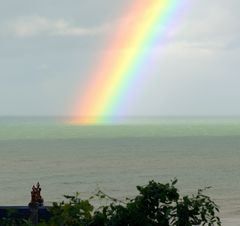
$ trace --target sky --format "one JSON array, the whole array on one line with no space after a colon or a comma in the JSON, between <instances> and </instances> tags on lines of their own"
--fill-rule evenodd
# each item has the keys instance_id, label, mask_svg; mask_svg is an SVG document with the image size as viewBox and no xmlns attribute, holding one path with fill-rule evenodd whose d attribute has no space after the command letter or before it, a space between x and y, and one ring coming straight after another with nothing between
<instances>
[{"instance_id":1,"label":"sky","mask_svg":"<svg viewBox=\"0 0 240 226\"><path fill-rule=\"evenodd\" d=\"M124 13L127 9L131 1L127 0L116 1L110 0L43 0L39 1L25 0L0 0L0 116L69 116L74 114L71 110L74 104L79 98L79 93L84 92L90 78L90 72L99 61L99 57L105 51L109 39L116 31L117 24L124 19ZM239 16L240 0L185 0L187 6L167 42L162 46L155 47L154 51L160 53L154 69L143 82L132 87L135 93L131 98L126 97L127 104L121 108L121 115L130 116L136 115L141 116L240 116L240 107L239 103L240 91L239 87L240 81L240 20Z\"/></svg>"}]
</instances>

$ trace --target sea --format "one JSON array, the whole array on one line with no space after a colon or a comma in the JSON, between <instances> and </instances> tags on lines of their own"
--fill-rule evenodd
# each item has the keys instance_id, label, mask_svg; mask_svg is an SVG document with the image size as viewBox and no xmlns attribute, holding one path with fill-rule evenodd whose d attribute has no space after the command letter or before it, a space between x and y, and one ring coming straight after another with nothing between
<instances>
[{"instance_id":1,"label":"sea","mask_svg":"<svg viewBox=\"0 0 240 226\"><path fill-rule=\"evenodd\" d=\"M177 178L177 186L182 195L188 195L196 193L199 188L212 187L205 191L219 206L223 224L229 226L240 226L240 118L219 118L215 117L209 118L159 118L155 117L143 118L139 117L122 119L113 123L102 125L81 125L71 124L62 119L41 117L1 117L0 122L0 206L17 205L27 205L30 200L30 194L33 184L39 182L42 188L42 195L47 206L53 202L64 200L63 195L71 195L79 192L81 198L86 198L101 190L112 197L120 199L133 198L137 193L136 185L146 185L151 179L163 183L167 183Z\"/></svg>"}]
</instances>

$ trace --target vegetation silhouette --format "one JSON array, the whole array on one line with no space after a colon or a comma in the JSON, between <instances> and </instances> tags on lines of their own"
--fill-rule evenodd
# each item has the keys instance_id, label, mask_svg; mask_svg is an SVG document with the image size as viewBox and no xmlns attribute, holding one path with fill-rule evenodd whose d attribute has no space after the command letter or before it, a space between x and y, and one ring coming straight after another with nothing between
<instances>
[{"instance_id":1,"label":"vegetation silhouette","mask_svg":"<svg viewBox=\"0 0 240 226\"><path fill-rule=\"evenodd\" d=\"M42 222L37 225L42 226L196 226L194 225L220 226L221 224L220 218L216 215L219 211L218 207L210 197L204 194L205 189L199 189L196 194L182 197L176 187L177 180L174 180L169 183L164 184L156 182L152 180L145 186L136 186L139 193L136 197L130 199L128 198L124 201L118 200L107 195L103 192L99 191L93 196L88 199L84 200L80 198L78 193L72 196L65 196L66 200L59 203L55 202L49 209L51 216L50 220L47 222ZM96 199L99 200L106 200L106 204L95 207L90 203ZM26 226L30 226L31 222L25 221L20 225ZM7 226L14 226L14 224L4 224L0 223L0 225Z\"/></svg>"}]
</instances>

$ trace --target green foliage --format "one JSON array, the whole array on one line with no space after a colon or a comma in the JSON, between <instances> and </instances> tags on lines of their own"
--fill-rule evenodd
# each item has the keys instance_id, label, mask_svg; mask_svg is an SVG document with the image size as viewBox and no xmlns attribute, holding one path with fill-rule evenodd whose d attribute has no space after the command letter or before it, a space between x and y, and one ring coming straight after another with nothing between
<instances>
[{"instance_id":1,"label":"green foliage","mask_svg":"<svg viewBox=\"0 0 240 226\"><path fill-rule=\"evenodd\" d=\"M66 202L54 203L50 210L52 216L49 222L43 222L38 226L191 226L195 225L204 226L220 226L221 224L219 217L215 214L219 212L218 207L208 196L204 195L204 190L199 190L196 195L181 197L176 186L177 180L175 180L170 183L164 184L151 181L145 186L136 186L139 193L134 199L128 199L124 202L111 197L100 191L94 196L94 198L106 200L108 204L95 208L90 202L93 197L87 200L80 199L78 193L73 196L64 196L67 200ZM3 226L15 226L10 224L6 224Z\"/></svg>"},{"instance_id":2,"label":"green foliage","mask_svg":"<svg viewBox=\"0 0 240 226\"><path fill-rule=\"evenodd\" d=\"M99 221L90 225L95 226L100 225L105 226L176 226L209 225L207 226L221 225L220 219L214 214L219 211L219 210L216 204L207 196L203 194L203 190L199 190L197 194L190 197L188 195L181 198L175 185L178 180L174 180L172 183L162 184L151 180L147 186L138 186L139 195L125 204L120 204L113 200L113 201L109 206L105 206L95 213L94 218Z\"/></svg>"},{"instance_id":3,"label":"green foliage","mask_svg":"<svg viewBox=\"0 0 240 226\"><path fill-rule=\"evenodd\" d=\"M198 195L193 195L192 197L184 196L181 200L181 201L177 203L175 217L174 225L181 226L202 225L221 225L221 223L219 217L215 215L215 212L219 212L218 206L207 196L203 194L203 190L199 190L197 194Z\"/></svg>"},{"instance_id":4,"label":"green foliage","mask_svg":"<svg viewBox=\"0 0 240 226\"><path fill-rule=\"evenodd\" d=\"M20 225L23 226L25 221L25 219L21 219L19 218L19 214L17 210L12 208L7 210L7 216L1 219L0 220L0 226L16 226Z\"/></svg>"},{"instance_id":5,"label":"green foliage","mask_svg":"<svg viewBox=\"0 0 240 226\"><path fill-rule=\"evenodd\" d=\"M144 225L148 226L163 225L170 225L169 222L172 218L171 214L174 209L174 203L179 199L179 195L176 188L174 187L175 181L171 184L162 184L150 181L148 185L144 187L138 186L137 188L140 194L130 201L125 205L113 203L110 205L103 208L102 212L97 212L100 214L105 215L106 220L104 225L110 226L125 225L137 226Z\"/></svg>"},{"instance_id":6,"label":"green foliage","mask_svg":"<svg viewBox=\"0 0 240 226\"><path fill-rule=\"evenodd\" d=\"M50 210L52 217L48 225L55 226L65 225L78 226L82 226L89 225L89 224L92 219L92 214L94 207L90 204L89 200L81 200L78 193L77 192L75 196L64 196L68 201L66 204L63 200L61 203L53 203L53 207L50 208Z\"/></svg>"}]
</instances>

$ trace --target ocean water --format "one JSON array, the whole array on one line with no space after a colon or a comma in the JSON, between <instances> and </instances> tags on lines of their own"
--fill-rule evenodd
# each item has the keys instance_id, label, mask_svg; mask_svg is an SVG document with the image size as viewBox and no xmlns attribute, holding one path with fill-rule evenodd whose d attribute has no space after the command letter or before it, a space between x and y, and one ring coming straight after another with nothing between
<instances>
[{"instance_id":1,"label":"ocean water","mask_svg":"<svg viewBox=\"0 0 240 226\"><path fill-rule=\"evenodd\" d=\"M221 215L230 222L240 216L240 119L165 119L141 120L112 125L90 126L78 126L52 120L40 119L26 119L0 118L0 205L27 205L30 200L30 193L32 185L39 181L43 189L42 194L46 204L62 200L64 194L72 194L78 191L83 197L87 197L100 189L110 195L118 198L131 197L137 193L135 185L145 185L148 181L153 179L165 183L176 177L179 181L177 186L183 194L190 194L196 192L198 188L213 187L206 192L220 205ZM240 225L235 221L232 225Z\"/></svg>"}]
</instances>

